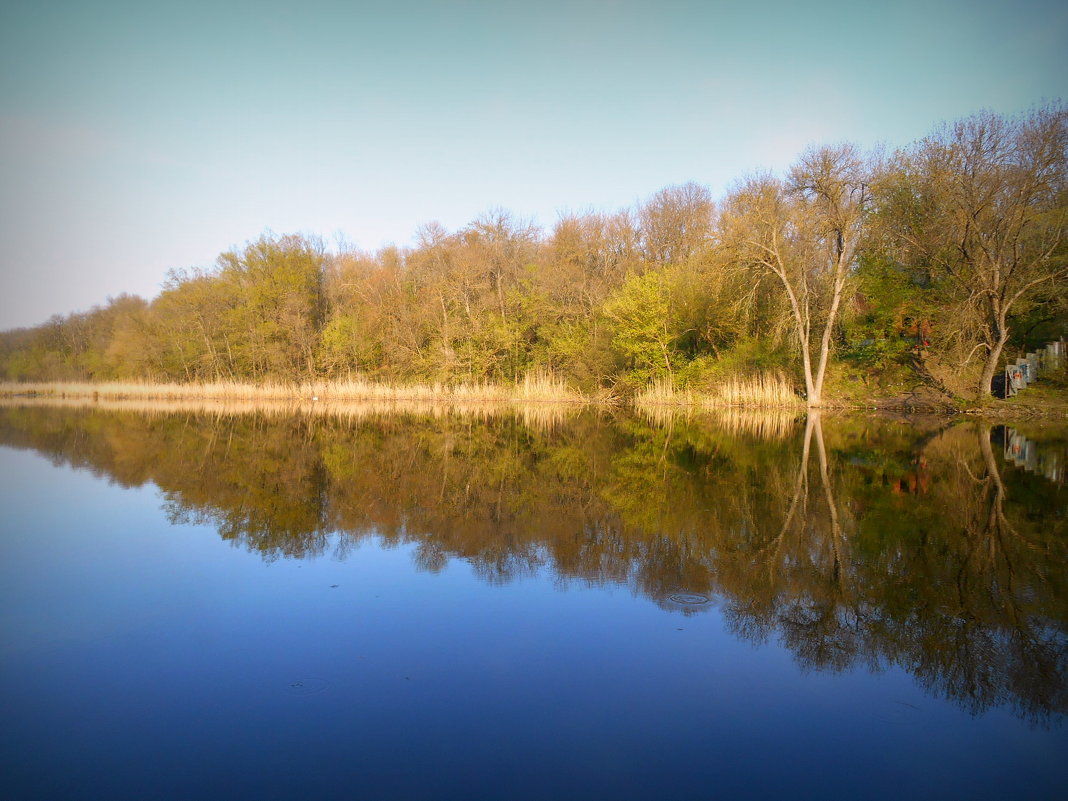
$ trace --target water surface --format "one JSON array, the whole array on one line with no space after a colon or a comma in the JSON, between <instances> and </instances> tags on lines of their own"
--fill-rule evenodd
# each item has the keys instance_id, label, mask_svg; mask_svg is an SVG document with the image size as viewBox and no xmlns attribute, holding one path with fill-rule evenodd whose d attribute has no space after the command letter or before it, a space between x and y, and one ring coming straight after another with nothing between
<instances>
[{"instance_id":1,"label":"water surface","mask_svg":"<svg viewBox=\"0 0 1068 801\"><path fill-rule=\"evenodd\" d=\"M157 412L11 407L1 409L0 668L2 782L11 798L900 798L1056 798L1068 781L1068 525L1066 521L1068 432L1051 426L994 427L972 422L744 417L653 420L603 415Z\"/></svg>"}]
</instances>

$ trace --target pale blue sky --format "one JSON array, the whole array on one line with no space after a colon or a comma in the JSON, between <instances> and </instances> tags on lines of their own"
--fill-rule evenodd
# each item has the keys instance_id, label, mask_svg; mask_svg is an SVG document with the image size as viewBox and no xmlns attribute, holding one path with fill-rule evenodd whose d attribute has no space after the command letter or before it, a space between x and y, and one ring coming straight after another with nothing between
<instances>
[{"instance_id":1,"label":"pale blue sky","mask_svg":"<svg viewBox=\"0 0 1068 801\"><path fill-rule=\"evenodd\" d=\"M364 249L409 244L418 225L435 219L454 230L496 205L550 227L561 211L627 207L669 184L695 180L719 195L731 181L755 169L784 169L807 143L841 141L898 146L925 135L937 124L985 108L1008 114L1068 95L1068 5L1052 2L750 2L391 2L86 2L6 0L0 14L0 328L40 323L50 315L87 308L125 290L153 297L169 268L210 265L221 251L271 231L342 235Z\"/></svg>"}]
</instances>

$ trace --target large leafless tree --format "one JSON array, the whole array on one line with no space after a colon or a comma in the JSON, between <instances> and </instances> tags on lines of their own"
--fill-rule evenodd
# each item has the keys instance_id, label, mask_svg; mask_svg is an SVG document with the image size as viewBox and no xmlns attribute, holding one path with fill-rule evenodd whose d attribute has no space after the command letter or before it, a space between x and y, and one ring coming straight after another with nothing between
<instances>
[{"instance_id":1,"label":"large leafless tree","mask_svg":"<svg viewBox=\"0 0 1068 801\"><path fill-rule=\"evenodd\" d=\"M990 394L992 378L999 367L1010 332L1012 315L1068 277L1068 254L1064 235L1068 218L1066 160L1068 144L1068 112L1051 106L1014 119L983 112L948 126L895 156L880 190L880 216L910 262L921 265L943 279L958 295L962 309L976 317L980 334L976 349L986 353L976 390L980 396Z\"/></svg>"},{"instance_id":2,"label":"large leafless tree","mask_svg":"<svg viewBox=\"0 0 1068 801\"><path fill-rule=\"evenodd\" d=\"M790 319L799 348L809 406L820 406L833 337L854 266L869 206L867 163L854 146L848 144L807 150L784 181L765 174L742 183L727 199L720 219L723 242L739 267L770 275L787 299Z\"/></svg>"}]
</instances>

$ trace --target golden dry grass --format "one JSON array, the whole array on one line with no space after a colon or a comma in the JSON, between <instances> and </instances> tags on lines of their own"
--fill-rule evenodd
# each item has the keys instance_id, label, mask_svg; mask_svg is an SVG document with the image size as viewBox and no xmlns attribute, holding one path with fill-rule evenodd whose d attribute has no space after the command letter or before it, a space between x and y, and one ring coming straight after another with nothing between
<instances>
[{"instance_id":1,"label":"golden dry grass","mask_svg":"<svg viewBox=\"0 0 1068 801\"><path fill-rule=\"evenodd\" d=\"M341 401L408 402L440 404L520 403L584 404L588 398L568 387L563 381L548 373L532 372L516 385L486 383L470 384L417 383L405 384L374 382L358 378L344 380L295 383L268 383L258 384L234 382L174 383L131 382L69 383L0 383L0 396L27 396L57 398L87 398L115 400L189 400L265 402L272 401L297 401L324 402Z\"/></svg>"},{"instance_id":2,"label":"golden dry grass","mask_svg":"<svg viewBox=\"0 0 1068 801\"><path fill-rule=\"evenodd\" d=\"M267 414L274 415L305 414L354 422L393 414L436 417L459 416L481 420L515 414L529 427L540 429L552 428L589 401L548 373L533 373L515 386L487 384L467 385L421 384L400 385L354 380L292 384L275 383L258 385L234 382L187 384L137 383L0 383L0 406L41 406L90 408L150 414L191 413L221 415Z\"/></svg>"},{"instance_id":3,"label":"golden dry grass","mask_svg":"<svg viewBox=\"0 0 1068 801\"><path fill-rule=\"evenodd\" d=\"M0 408L24 407L75 408L136 413L149 416L159 416L180 413L217 416L264 415L271 417L298 415L337 419L352 423L395 415L439 418L456 417L485 420L507 416L516 416L528 427L540 430L550 429L563 422L580 408L577 404L535 403L438 402L411 400L364 401L356 400L339 400L317 401L303 400L180 398L95 397L84 395L40 395L33 397L17 395L0 395Z\"/></svg>"},{"instance_id":4,"label":"golden dry grass","mask_svg":"<svg viewBox=\"0 0 1068 801\"><path fill-rule=\"evenodd\" d=\"M703 393L676 389L668 382L656 382L634 398L633 404L638 413L656 425L669 425L677 418L700 414L703 419L735 435L746 434L765 439L784 439L794 434L799 413L803 411L805 404L785 377L777 373L766 373L747 379L733 380L719 384L713 392Z\"/></svg>"},{"instance_id":5,"label":"golden dry grass","mask_svg":"<svg viewBox=\"0 0 1068 801\"><path fill-rule=\"evenodd\" d=\"M440 417L461 416L484 420L514 413L527 425L541 430L555 425L586 404L614 405L618 398L608 395L593 400L574 391L550 374L534 373L516 385L474 384L385 384L358 379L290 384L254 384L230 382L188 384L140 383L0 383L0 406L44 406L85 407L150 414L199 413L222 415L264 414L273 415L305 414L355 421L394 414ZM665 383L652 385L631 401L636 410L654 423L665 424L677 417L701 412L733 431L780 438L793 428L796 413L804 404L784 378L773 374L747 382L734 382L721 386L714 395L675 390Z\"/></svg>"},{"instance_id":6,"label":"golden dry grass","mask_svg":"<svg viewBox=\"0 0 1068 801\"><path fill-rule=\"evenodd\" d=\"M779 373L761 373L749 378L733 379L719 383L712 391L703 393L675 389L669 381L655 382L636 396L633 402L636 408L643 409L655 407L683 407L693 409L753 408L796 409L804 406L804 402L787 379Z\"/></svg>"}]
</instances>

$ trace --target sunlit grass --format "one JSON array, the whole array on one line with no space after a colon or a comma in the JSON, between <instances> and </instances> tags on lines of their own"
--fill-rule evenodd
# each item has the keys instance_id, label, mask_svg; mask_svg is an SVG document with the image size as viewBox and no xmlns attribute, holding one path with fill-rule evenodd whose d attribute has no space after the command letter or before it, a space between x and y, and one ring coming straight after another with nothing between
<instances>
[{"instance_id":1,"label":"sunlit grass","mask_svg":"<svg viewBox=\"0 0 1068 801\"><path fill-rule=\"evenodd\" d=\"M0 383L0 396L33 396L57 398L88 398L118 400L304 401L317 402L346 401L407 402L446 404L521 403L583 404L587 398L550 373L535 370L516 384L474 383L413 383L409 384L378 382L357 378L341 380L292 383L270 382L256 384L237 382L167 383L137 382Z\"/></svg>"},{"instance_id":2,"label":"sunlit grass","mask_svg":"<svg viewBox=\"0 0 1068 801\"><path fill-rule=\"evenodd\" d=\"M477 420L488 420L505 416L516 416L528 427L543 430L554 427L581 408L575 404L545 402L529 403L518 401L503 403L409 400L328 400L324 401L267 399L161 398L67 395L40 395L33 397L0 394L0 407L31 407L76 408L135 413L153 416L180 413L215 416L260 415L271 417L306 415L355 422L396 415L434 418L461 417Z\"/></svg>"},{"instance_id":3,"label":"sunlit grass","mask_svg":"<svg viewBox=\"0 0 1068 801\"><path fill-rule=\"evenodd\" d=\"M748 434L764 439L784 439L794 434L798 413L804 409L804 403L784 376L777 373L763 373L748 379L738 379L722 382L713 391L704 393L676 389L667 381L656 382L634 397L633 404L637 412L656 425L670 425L675 419L699 413L706 419L733 434Z\"/></svg>"},{"instance_id":4,"label":"sunlit grass","mask_svg":"<svg viewBox=\"0 0 1068 801\"><path fill-rule=\"evenodd\" d=\"M760 373L751 377L731 379L719 383L712 390L705 392L695 392L688 389L676 389L669 380L654 382L635 397L633 403L639 409L654 407L685 407L694 409L753 408L800 408L805 404L790 382L780 373Z\"/></svg>"},{"instance_id":5,"label":"sunlit grass","mask_svg":"<svg viewBox=\"0 0 1068 801\"><path fill-rule=\"evenodd\" d=\"M516 415L529 427L543 429L553 427L589 401L549 373L533 373L516 385L478 384L383 384L358 379L294 384L222 382L189 384L124 382L80 383L0 383L0 406L35 406L80 407L151 414L191 413L221 415L265 414L271 416L305 414L354 422L386 415L410 415L422 417L457 416L485 420L506 415Z\"/></svg>"},{"instance_id":6,"label":"sunlit grass","mask_svg":"<svg viewBox=\"0 0 1068 801\"><path fill-rule=\"evenodd\" d=\"M533 371L516 384L480 383L387 383L355 378L341 380L288 383L203 382L197 383L112 382L0 383L0 397L27 398L37 402L51 399L114 404L132 408L147 402L183 403L200 410L204 404L228 404L236 411L276 409L304 405L364 404L359 414L379 414L385 411L471 410L481 405L574 407L595 402L549 372ZM804 404L785 377L772 373L723 382L712 391L703 393L674 389L669 382L653 383L633 398L633 406L646 413L666 409L710 410L736 408L798 409ZM609 403L614 399L607 395L596 402Z\"/></svg>"}]
</instances>

